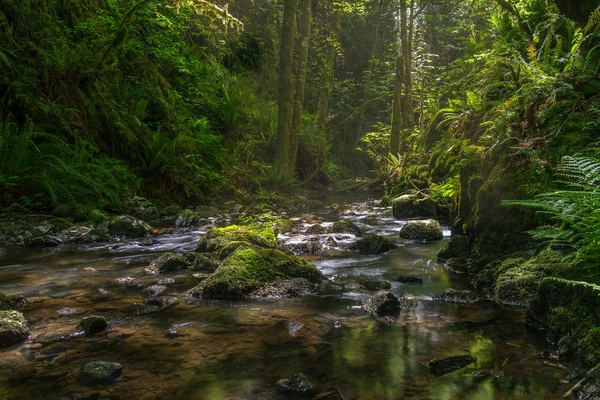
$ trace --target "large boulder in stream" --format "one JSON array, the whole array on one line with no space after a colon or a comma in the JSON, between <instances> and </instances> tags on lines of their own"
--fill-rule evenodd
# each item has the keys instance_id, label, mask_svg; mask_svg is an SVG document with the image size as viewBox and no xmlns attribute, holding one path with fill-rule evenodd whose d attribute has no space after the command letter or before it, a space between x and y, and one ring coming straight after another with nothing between
<instances>
[{"instance_id":1,"label":"large boulder in stream","mask_svg":"<svg viewBox=\"0 0 600 400\"><path fill-rule=\"evenodd\" d=\"M403 219L421 217L435 217L437 213L437 205L432 199L421 197L415 194L407 194L398 197L392 200L393 216L397 219Z\"/></svg>"},{"instance_id":2,"label":"large boulder in stream","mask_svg":"<svg viewBox=\"0 0 600 400\"><path fill-rule=\"evenodd\" d=\"M25 319L20 312L13 310L0 311L0 348L12 345L24 341L29 335L29 328Z\"/></svg>"},{"instance_id":3,"label":"large boulder in stream","mask_svg":"<svg viewBox=\"0 0 600 400\"><path fill-rule=\"evenodd\" d=\"M390 292L384 290L377 293L369 299L363 302L362 307L367 311L373 314L377 318L389 317L388 316L397 318L399 316L401 309L401 303L397 296Z\"/></svg>"},{"instance_id":4,"label":"large boulder in stream","mask_svg":"<svg viewBox=\"0 0 600 400\"><path fill-rule=\"evenodd\" d=\"M149 266L144 269L144 273L149 274L157 274L177 270L186 269L190 264L185 257L176 254L171 252L167 252L162 255L152 262Z\"/></svg>"},{"instance_id":5,"label":"large boulder in stream","mask_svg":"<svg viewBox=\"0 0 600 400\"><path fill-rule=\"evenodd\" d=\"M113 218L106 223L106 228L111 235L132 238L142 237L148 234L152 231L151 227L143 221L130 216L122 215Z\"/></svg>"},{"instance_id":6,"label":"large boulder in stream","mask_svg":"<svg viewBox=\"0 0 600 400\"><path fill-rule=\"evenodd\" d=\"M360 254L370 255L373 254L379 254L384 253L393 249L397 247L393 242L384 237L374 234L369 234L357 242L352 248L358 250Z\"/></svg>"},{"instance_id":7,"label":"large boulder in stream","mask_svg":"<svg viewBox=\"0 0 600 400\"><path fill-rule=\"evenodd\" d=\"M217 253L223 258L232 253L236 248L251 245L256 247L272 249L279 249L279 245L274 229L255 226L248 226L232 225L221 228L215 228L206 233L200 240L196 248L196 252L201 253L211 252Z\"/></svg>"},{"instance_id":8,"label":"large boulder in stream","mask_svg":"<svg viewBox=\"0 0 600 400\"><path fill-rule=\"evenodd\" d=\"M80 322L79 327L84 331L86 335L91 335L105 331L108 327L108 322L104 317L100 316L89 316L83 318Z\"/></svg>"},{"instance_id":9,"label":"large boulder in stream","mask_svg":"<svg viewBox=\"0 0 600 400\"><path fill-rule=\"evenodd\" d=\"M303 259L296 256L286 254L279 250L246 245L234 250L232 254L223 260L214 274L189 292L193 297L236 298L253 297L253 292L259 291L267 286L276 282L294 281L298 283L302 281L313 286L321 281L322 276L315 266Z\"/></svg>"},{"instance_id":10,"label":"large boulder in stream","mask_svg":"<svg viewBox=\"0 0 600 400\"><path fill-rule=\"evenodd\" d=\"M434 241L443 239L443 231L439 222L435 220L430 219L428 220L423 220L409 221L401 228L399 236L403 239L412 240Z\"/></svg>"},{"instance_id":11,"label":"large boulder in stream","mask_svg":"<svg viewBox=\"0 0 600 400\"><path fill-rule=\"evenodd\" d=\"M334 223L330 230L331 233L346 233L353 234L357 236L361 236L361 229L349 219L345 218L341 219Z\"/></svg>"},{"instance_id":12,"label":"large boulder in stream","mask_svg":"<svg viewBox=\"0 0 600 400\"><path fill-rule=\"evenodd\" d=\"M440 359L436 359L431 361L426 364L429 369L431 374L436 377L444 375L456 371L476 362L477 360L474 356L468 355L460 355L447 357Z\"/></svg>"}]
</instances>

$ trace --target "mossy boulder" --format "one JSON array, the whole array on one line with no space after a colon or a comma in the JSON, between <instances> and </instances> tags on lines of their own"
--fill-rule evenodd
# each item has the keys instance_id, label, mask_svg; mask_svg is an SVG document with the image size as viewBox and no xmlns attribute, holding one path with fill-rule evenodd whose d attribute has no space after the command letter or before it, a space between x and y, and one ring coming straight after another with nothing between
<instances>
[{"instance_id":1,"label":"mossy boulder","mask_svg":"<svg viewBox=\"0 0 600 400\"><path fill-rule=\"evenodd\" d=\"M25 340L29 335L29 328L24 317L20 312L13 310L4 310L0 312L0 348L16 344Z\"/></svg>"},{"instance_id":2,"label":"mossy boulder","mask_svg":"<svg viewBox=\"0 0 600 400\"><path fill-rule=\"evenodd\" d=\"M438 262L446 261L451 258L464 257L468 257L470 250L469 244L466 236L462 235L453 235L450 239L438 253L437 256Z\"/></svg>"},{"instance_id":3,"label":"mossy boulder","mask_svg":"<svg viewBox=\"0 0 600 400\"><path fill-rule=\"evenodd\" d=\"M214 274L190 291L191 295L197 297L215 297L236 298L251 297L252 293L277 280L303 279L314 284L318 283L321 279L321 274L316 267L305 260L295 256L286 254L279 250L270 248L249 247L236 250L222 262Z\"/></svg>"},{"instance_id":4,"label":"mossy boulder","mask_svg":"<svg viewBox=\"0 0 600 400\"><path fill-rule=\"evenodd\" d=\"M190 271L201 272L214 272L218 267L220 261L213 255L209 253L200 253L202 254L197 254L192 264L187 267Z\"/></svg>"},{"instance_id":5,"label":"mossy boulder","mask_svg":"<svg viewBox=\"0 0 600 400\"><path fill-rule=\"evenodd\" d=\"M431 198L423 198L414 194L406 194L395 198L391 201L393 212L393 216L397 219L401 219L425 217L435 217L437 214L437 205Z\"/></svg>"},{"instance_id":6,"label":"mossy boulder","mask_svg":"<svg viewBox=\"0 0 600 400\"><path fill-rule=\"evenodd\" d=\"M552 342L564 342L566 338L574 344L574 353L585 366L592 367L600 363L600 286L583 282L573 281L552 277L546 277L541 281L536 295L532 301L528 310L526 322L539 328L543 328Z\"/></svg>"},{"instance_id":7,"label":"mossy boulder","mask_svg":"<svg viewBox=\"0 0 600 400\"><path fill-rule=\"evenodd\" d=\"M267 228L254 226L231 225L231 226L220 228L215 228L206 233L200 240L196 248L196 252L200 253L211 252L219 252L225 248L233 242L243 243L263 248L278 249L279 245L275 231L271 228Z\"/></svg>"},{"instance_id":8,"label":"mossy boulder","mask_svg":"<svg viewBox=\"0 0 600 400\"><path fill-rule=\"evenodd\" d=\"M24 297L19 295L20 296L8 296L0 292L0 311L4 310L16 310L23 307L25 305L26 301Z\"/></svg>"},{"instance_id":9,"label":"mossy boulder","mask_svg":"<svg viewBox=\"0 0 600 400\"><path fill-rule=\"evenodd\" d=\"M115 378L121 375L123 367L120 363L112 362L99 361L95 361L86 364L83 369L83 374L88 377L97 380L103 380Z\"/></svg>"},{"instance_id":10,"label":"mossy boulder","mask_svg":"<svg viewBox=\"0 0 600 400\"><path fill-rule=\"evenodd\" d=\"M443 239L443 231L439 222L435 220L430 219L428 220L423 220L409 221L401 228L399 236L403 239L412 240L434 241Z\"/></svg>"},{"instance_id":11,"label":"mossy boulder","mask_svg":"<svg viewBox=\"0 0 600 400\"><path fill-rule=\"evenodd\" d=\"M203 219L207 219L212 217L216 217L220 215L220 211L218 208L210 206L204 205L200 205L196 207L195 212L199 217Z\"/></svg>"},{"instance_id":12,"label":"mossy boulder","mask_svg":"<svg viewBox=\"0 0 600 400\"><path fill-rule=\"evenodd\" d=\"M330 230L331 233L348 233L353 234L357 236L361 236L361 229L349 219L343 218L334 223Z\"/></svg>"},{"instance_id":13,"label":"mossy boulder","mask_svg":"<svg viewBox=\"0 0 600 400\"><path fill-rule=\"evenodd\" d=\"M202 219L202 218L197 212L187 209L189 210L184 210L179 213L175 222L175 227L188 227L197 226Z\"/></svg>"},{"instance_id":14,"label":"mossy boulder","mask_svg":"<svg viewBox=\"0 0 600 400\"><path fill-rule=\"evenodd\" d=\"M147 267L144 269L144 273L149 274L157 274L172 271L179 270L187 268L190 264L186 258L171 252L168 252L163 254L155 260Z\"/></svg>"},{"instance_id":15,"label":"mossy boulder","mask_svg":"<svg viewBox=\"0 0 600 400\"><path fill-rule=\"evenodd\" d=\"M320 224L317 223L309 227L306 231L307 234L325 234L328 232L327 229Z\"/></svg>"},{"instance_id":16,"label":"mossy boulder","mask_svg":"<svg viewBox=\"0 0 600 400\"><path fill-rule=\"evenodd\" d=\"M82 318L80 322L79 326L87 335L91 335L105 331L108 327L108 322L104 317L100 316L90 316Z\"/></svg>"},{"instance_id":17,"label":"mossy boulder","mask_svg":"<svg viewBox=\"0 0 600 400\"><path fill-rule=\"evenodd\" d=\"M287 218L282 217L278 217L273 225L274 230L278 234L285 234L290 233L293 231L294 227L294 221L291 220Z\"/></svg>"},{"instance_id":18,"label":"mossy boulder","mask_svg":"<svg viewBox=\"0 0 600 400\"><path fill-rule=\"evenodd\" d=\"M132 238L143 237L152 231L151 227L143 221L127 215L123 215L112 218L106 225L106 228L111 235Z\"/></svg>"},{"instance_id":19,"label":"mossy boulder","mask_svg":"<svg viewBox=\"0 0 600 400\"><path fill-rule=\"evenodd\" d=\"M397 247L393 242L386 238L375 234L369 234L357 242L353 247L361 254L369 255L370 254L379 254L384 253L393 249Z\"/></svg>"}]
</instances>

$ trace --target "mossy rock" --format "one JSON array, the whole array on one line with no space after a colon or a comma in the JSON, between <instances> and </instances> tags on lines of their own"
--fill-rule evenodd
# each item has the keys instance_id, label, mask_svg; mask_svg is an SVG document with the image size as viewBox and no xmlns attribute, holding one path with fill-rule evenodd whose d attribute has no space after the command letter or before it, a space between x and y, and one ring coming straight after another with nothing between
<instances>
[{"instance_id":1,"label":"mossy rock","mask_svg":"<svg viewBox=\"0 0 600 400\"><path fill-rule=\"evenodd\" d=\"M97 380L103 380L115 378L121 375L123 367L120 363L112 362L99 361L95 361L86 364L83 369L83 374L88 377Z\"/></svg>"},{"instance_id":2,"label":"mossy rock","mask_svg":"<svg viewBox=\"0 0 600 400\"><path fill-rule=\"evenodd\" d=\"M168 252L163 254L152 262L149 266L144 269L144 273L149 274L156 274L178 270L187 268L190 264L186 258L171 252Z\"/></svg>"},{"instance_id":3,"label":"mossy rock","mask_svg":"<svg viewBox=\"0 0 600 400\"><path fill-rule=\"evenodd\" d=\"M327 229L320 224L317 223L309 227L306 231L307 234L325 234L328 232Z\"/></svg>"},{"instance_id":4,"label":"mossy rock","mask_svg":"<svg viewBox=\"0 0 600 400\"><path fill-rule=\"evenodd\" d=\"M90 316L82 318L80 322L79 326L87 335L91 335L105 331L108 327L108 322L104 317L100 316Z\"/></svg>"},{"instance_id":5,"label":"mossy rock","mask_svg":"<svg viewBox=\"0 0 600 400\"><path fill-rule=\"evenodd\" d=\"M184 210L179 213L175 222L175 227L188 227L197 226L202 219L202 217L196 212L192 210Z\"/></svg>"},{"instance_id":6,"label":"mossy rock","mask_svg":"<svg viewBox=\"0 0 600 400\"><path fill-rule=\"evenodd\" d=\"M3 311L10 310L16 310L24 306L26 302L25 298L22 296L8 296L0 292L0 311L5 310Z\"/></svg>"},{"instance_id":7,"label":"mossy rock","mask_svg":"<svg viewBox=\"0 0 600 400\"><path fill-rule=\"evenodd\" d=\"M600 286L583 282L573 281L552 277L547 277L542 280L535 297L529 307L526 321L536 327L545 329L549 339L555 343L566 337L574 343L574 352L580 362L585 366L592 367L600 363Z\"/></svg>"},{"instance_id":8,"label":"mossy rock","mask_svg":"<svg viewBox=\"0 0 600 400\"><path fill-rule=\"evenodd\" d=\"M215 228L206 233L200 240L196 248L196 252L200 253L211 252L219 252L233 242L242 242L259 247L264 248L278 249L279 245L275 231L271 228L266 228L254 226L231 225L231 226L220 228Z\"/></svg>"},{"instance_id":9,"label":"mossy rock","mask_svg":"<svg viewBox=\"0 0 600 400\"><path fill-rule=\"evenodd\" d=\"M401 229L399 234L400 238L410 240L415 240L434 241L443 239L443 231L439 222L435 220L431 219L427 220L408 221Z\"/></svg>"},{"instance_id":10,"label":"mossy rock","mask_svg":"<svg viewBox=\"0 0 600 400\"><path fill-rule=\"evenodd\" d=\"M0 348L12 345L24 341L29 335L29 328L24 317L20 312L13 310L0 311Z\"/></svg>"},{"instance_id":11,"label":"mossy rock","mask_svg":"<svg viewBox=\"0 0 600 400\"><path fill-rule=\"evenodd\" d=\"M290 233L293 231L294 225L294 221L291 220L286 218L281 217L280 216L274 224L274 229L277 234L285 234Z\"/></svg>"},{"instance_id":12,"label":"mossy rock","mask_svg":"<svg viewBox=\"0 0 600 400\"><path fill-rule=\"evenodd\" d=\"M470 253L470 249L467 238L463 235L453 235L450 239L438 253L437 256L438 262L445 261L451 258L462 257L468 257Z\"/></svg>"},{"instance_id":13,"label":"mossy rock","mask_svg":"<svg viewBox=\"0 0 600 400\"><path fill-rule=\"evenodd\" d=\"M219 265L219 261L214 255L207 253L200 253L202 254L197 254L193 262L193 264L188 266L189 271L202 272L213 272L217 269Z\"/></svg>"},{"instance_id":14,"label":"mossy rock","mask_svg":"<svg viewBox=\"0 0 600 400\"><path fill-rule=\"evenodd\" d=\"M200 205L196 207L195 211L197 215L201 218L205 219L213 217L217 217L220 213L219 209L215 207L203 205Z\"/></svg>"},{"instance_id":15,"label":"mossy rock","mask_svg":"<svg viewBox=\"0 0 600 400\"><path fill-rule=\"evenodd\" d=\"M393 242L384 237L374 234L369 234L363 238L364 239L359 240L353 248L356 248L360 254L370 255L371 254L379 254L384 253L393 249L397 247Z\"/></svg>"},{"instance_id":16,"label":"mossy rock","mask_svg":"<svg viewBox=\"0 0 600 400\"><path fill-rule=\"evenodd\" d=\"M413 194L406 194L395 198L391 201L393 212L393 216L397 219L401 219L425 217L435 217L437 214L437 206L435 202L429 198L422 198Z\"/></svg>"},{"instance_id":17,"label":"mossy rock","mask_svg":"<svg viewBox=\"0 0 600 400\"><path fill-rule=\"evenodd\" d=\"M121 236L131 238L143 237L144 236L152 231L151 227L143 221L130 216L123 215L115 217L109 221L106 225L109 234L117 236Z\"/></svg>"},{"instance_id":18,"label":"mossy rock","mask_svg":"<svg viewBox=\"0 0 600 400\"><path fill-rule=\"evenodd\" d=\"M264 286L278 280L288 280L296 278L302 278L313 283L318 283L321 279L321 274L316 267L305 260L298 257L286 254L279 250L256 247L252 248L242 248L237 250L223 261L215 273L195 288L190 291L191 296L240 298L247 297Z\"/></svg>"},{"instance_id":19,"label":"mossy rock","mask_svg":"<svg viewBox=\"0 0 600 400\"><path fill-rule=\"evenodd\" d=\"M356 236L360 236L361 232L360 228L349 219L345 218L341 219L334 223L330 230L331 233L346 233L355 234Z\"/></svg>"}]
</instances>

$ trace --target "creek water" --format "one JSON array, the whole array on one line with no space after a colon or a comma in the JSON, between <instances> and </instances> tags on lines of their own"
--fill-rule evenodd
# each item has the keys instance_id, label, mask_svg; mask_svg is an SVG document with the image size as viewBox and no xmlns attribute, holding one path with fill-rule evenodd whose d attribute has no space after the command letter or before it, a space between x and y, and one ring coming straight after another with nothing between
<instances>
[{"instance_id":1,"label":"creek water","mask_svg":"<svg viewBox=\"0 0 600 400\"><path fill-rule=\"evenodd\" d=\"M298 232L279 237L283 243L315 238L325 243L326 251L320 256L308 256L327 278L318 295L294 299L229 301L187 299L184 294L198 282L186 271L146 277L142 269L162 252L191 250L204 231L184 229L148 241L66 246L50 249L0 248L0 292L23 295L30 301L24 312L32 330L28 342L0 350L0 399L314 399L558 399L571 385L562 383L569 369L539 359L539 354L549 346L539 333L531 332L522 324L523 312L490 304L459 305L430 300L432 296L450 288L469 288L467 277L450 273L435 262L437 252L445 242L407 243L383 255L363 256L346 248L356 238L352 235L308 235ZM340 285L339 280L357 275L389 279L402 275L424 278L422 286L393 283L391 291L399 295L407 291L422 298L403 311L396 325L382 325L359 307L369 294ZM358 198L344 215L332 214L330 208L314 211L328 223L347 216L362 228L396 240L404 222L393 219L390 208L377 207L377 203ZM166 295L178 297L180 303L159 313L135 317L130 305L145 298L144 288L168 277ZM82 377L81 370L87 362L99 360L119 362L125 367L120 378L112 382L90 382ZM468 353L478 358L476 363L442 377L432 377L424 363L432 359ZM275 381L302 372L316 384L310 395L294 395L276 390ZM90 337L76 335L78 322L86 315L105 315L113 329L108 333ZM133 277L127 285L116 283L119 278ZM69 307L71 314L60 316L58 311ZM344 199L328 199L342 205ZM337 245L327 239L333 236Z\"/></svg>"}]
</instances>

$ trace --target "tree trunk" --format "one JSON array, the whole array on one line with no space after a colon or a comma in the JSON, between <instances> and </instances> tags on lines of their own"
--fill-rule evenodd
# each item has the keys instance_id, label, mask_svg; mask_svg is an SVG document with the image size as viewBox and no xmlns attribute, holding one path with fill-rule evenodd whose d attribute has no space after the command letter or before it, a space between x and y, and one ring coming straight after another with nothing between
<instances>
[{"instance_id":1,"label":"tree trunk","mask_svg":"<svg viewBox=\"0 0 600 400\"><path fill-rule=\"evenodd\" d=\"M282 32L280 48L279 81L278 116L276 164L286 175L291 176L293 172L293 166L290 165L291 141L290 139L291 127L293 92L293 78L292 65L293 45L295 29L296 9L296 0L284 0L284 8Z\"/></svg>"},{"instance_id":2,"label":"tree trunk","mask_svg":"<svg viewBox=\"0 0 600 400\"><path fill-rule=\"evenodd\" d=\"M412 69L413 71L412 48L414 32L414 14L415 0L411 0L409 14L410 15L408 20L407 35L406 48L404 56L404 70L405 74L404 79L404 96L406 97L405 104L406 107L404 125L405 123L405 129L412 129L415 127L414 112L413 89Z\"/></svg>"},{"instance_id":3,"label":"tree trunk","mask_svg":"<svg viewBox=\"0 0 600 400\"><path fill-rule=\"evenodd\" d=\"M396 60L396 66L394 90L394 96L392 108L392 123L389 153L393 156L398 156L400 149L400 140L402 125L402 79L404 75L403 56L399 55Z\"/></svg>"},{"instance_id":4,"label":"tree trunk","mask_svg":"<svg viewBox=\"0 0 600 400\"><path fill-rule=\"evenodd\" d=\"M308 59L311 25L311 0L301 0L301 5L302 17L300 23L300 45L298 59L298 65L296 77L296 89L293 112L291 132L291 142L290 147L291 151L290 158L290 169L295 169L299 141L302 116Z\"/></svg>"},{"instance_id":5,"label":"tree trunk","mask_svg":"<svg viewBox=\"0 0 600 400\"><path fill-rule=\"evenodd\" d=\"M341 11L335 11L330 31L329 40L329 47L327 51L325 66L321 79L321 87L319 97L318 114L317 112L318 124L318 141L317 168L316 172L321 170L324 162L327 140L327 132L326 128L328 112L328 105L334 64L337 48L338 37L341 25Z\"/></svg>"}]
</instances>

